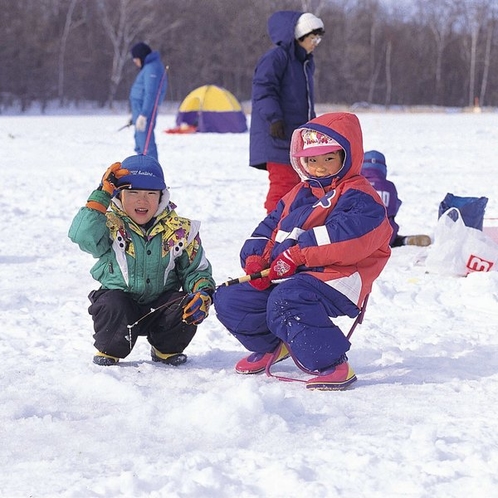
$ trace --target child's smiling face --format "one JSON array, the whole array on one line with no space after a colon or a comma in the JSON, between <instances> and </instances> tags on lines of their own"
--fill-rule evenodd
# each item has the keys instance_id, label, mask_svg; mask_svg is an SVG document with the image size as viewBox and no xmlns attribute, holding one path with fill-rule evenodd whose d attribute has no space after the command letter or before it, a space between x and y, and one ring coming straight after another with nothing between
<instances>
[{"instance_id":1,"label":"child's smiling face","mask_svg":"<svg viewBox=\"0 0 498 498\"><path fill-rule=\"evenodd\" d=\"M342 155L340 151L336 151L325 154L314 156L304 158L306 165L305 167L311 176L321 178L333 175L339 172L343 165Z\"/></svg>"},{"instance_id":2,"label":"child's smiling face","mask_svg":"<svg viewBox=\"0 0 498 498\"><path fill-rule=\"evenodd\" d=\"M157 211L159 204L161 191L157 190L145 190L123 189L121 192L121 200L123 209L132 220L139 225L144 225L150 221Z\"/></svg>"}]
</instances>

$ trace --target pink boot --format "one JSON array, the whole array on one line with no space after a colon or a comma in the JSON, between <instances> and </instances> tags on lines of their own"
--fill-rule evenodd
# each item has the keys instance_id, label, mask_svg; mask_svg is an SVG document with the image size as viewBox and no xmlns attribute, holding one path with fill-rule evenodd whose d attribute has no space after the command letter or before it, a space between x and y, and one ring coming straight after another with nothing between
<instances>
[{"instance_id":1,"label":"pink boot","mask_svg":"<svg viewBox=\"0 0 498 498\"><path fill-rule=\"evenodd\" d=\"M332 369L324 372L320 375L311 379L306 382L306 389L327 390L344 390L357 380L357 378L353 370L349 365L347 361L336 366Z\"/></svg>"},{"instance_id":2,"label":"pink boot","mask_svg":"<svg viewBox=\"0 0 498 498\"><path fill-rule=\"evenodd\" d=\"M272 363L276 363L289 357L289 353L284 343L280 343L276 350L273 352L267 353L253 353L242 359L236 364L235 369L237 373L246 374L256 374L265 371L266 367L273 357L274 353L279 350L276 358Z\"/></svg>"}]
</instances>

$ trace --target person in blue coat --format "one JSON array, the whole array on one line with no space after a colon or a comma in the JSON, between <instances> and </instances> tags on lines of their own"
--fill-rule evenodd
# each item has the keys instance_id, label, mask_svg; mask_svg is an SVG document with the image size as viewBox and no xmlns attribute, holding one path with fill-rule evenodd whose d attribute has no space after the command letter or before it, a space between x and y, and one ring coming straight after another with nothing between
<instances>
[{"instance_id":1,"label":"person in blue coat","mask_svg":"<svg viewBox=\"0 0 498 498\"><path fill-rule=\"evenodd\" d=\"M274 210L279 200L291 189L301 181L289 162L290 139L293 131L315 117L313 78L315 67L312 52L320 42L324 32L323 21L312 14L294 11L278 11L271 15L268 21L268 33L275 46L265 53L258 61L254 73L252 84L252 104L250 134L250 166L269 172L269 189L264 206L268 213Z\"/></svg>"},{"instance_id":2,"label":"person in blue coat","mask_svg":"<svg viewBox=\"0 0 498 498\"><path fill-rule=\"evenodd\" d=\"M154 132L158 108L165 96L167 85L167 77L164 65L161 60L159 52L151 50L150 46L143 42L139 42L132 47L131 52L134 63L140 70L131 88L129 97L132 115L131 123L135 125L135 153L153 156L157 161L158 155Z\"/></svg>"}]
</instances>

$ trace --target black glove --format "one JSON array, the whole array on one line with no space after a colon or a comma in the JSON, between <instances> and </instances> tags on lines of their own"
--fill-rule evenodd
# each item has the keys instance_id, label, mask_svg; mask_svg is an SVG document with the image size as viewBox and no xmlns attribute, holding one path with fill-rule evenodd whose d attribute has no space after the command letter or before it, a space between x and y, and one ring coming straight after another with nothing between
<instances>
[{"instance_id":1,"label":"black glove","mask_svg":"<svg viewBox=\"0 0 498 498\"><path fill-rule=\"evenodd\" d=\"M284 121L280 120L270 124L270 135L275 138L284 139L286 138L285 133L285 126Z\"/></svg>"}]
</instances>

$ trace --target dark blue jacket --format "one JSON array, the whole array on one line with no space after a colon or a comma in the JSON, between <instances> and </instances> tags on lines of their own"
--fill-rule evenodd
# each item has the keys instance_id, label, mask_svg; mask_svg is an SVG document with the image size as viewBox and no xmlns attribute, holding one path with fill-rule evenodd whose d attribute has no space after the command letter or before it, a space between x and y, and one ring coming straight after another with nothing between
<instances>
[{"instance_id":1,"label":"dark blue jacket","mask_svg":"<svg viewBox=\"0 0 498 498\"><path fill-rule=\"evenodd\" d=\"M308 54L294 39L295 26L302 12L288 11L281 11L273 14L268 21L268 32L272 41L276 45L262 56L256 65L252 87L252 104L250 134L250 166L266 170L266 162L290 163L289 156L290 140L293 130L315 117L314 106L313 83L314 63L312 54ZM279 120L284 120L286 139L272 138L269 133L270 124Z\"/></svg>"},{"instance_id":2,"label":"dark blue jacket","mask_svg":"<svg viewBox=\"0 0 498 498\"><path fill-rule=\"evenodd\" d=\"M149 124L155 104L159 106L163 100L166 92L167 84L167 79L164 66L157 51L153 51L146 56L143 67L140 70L131 88L129 96L132 114L132 122L135 123L137 118L140 114L146 116ZM159 88L162 82L161 88Z\"/></svg>"}]
</instances>

